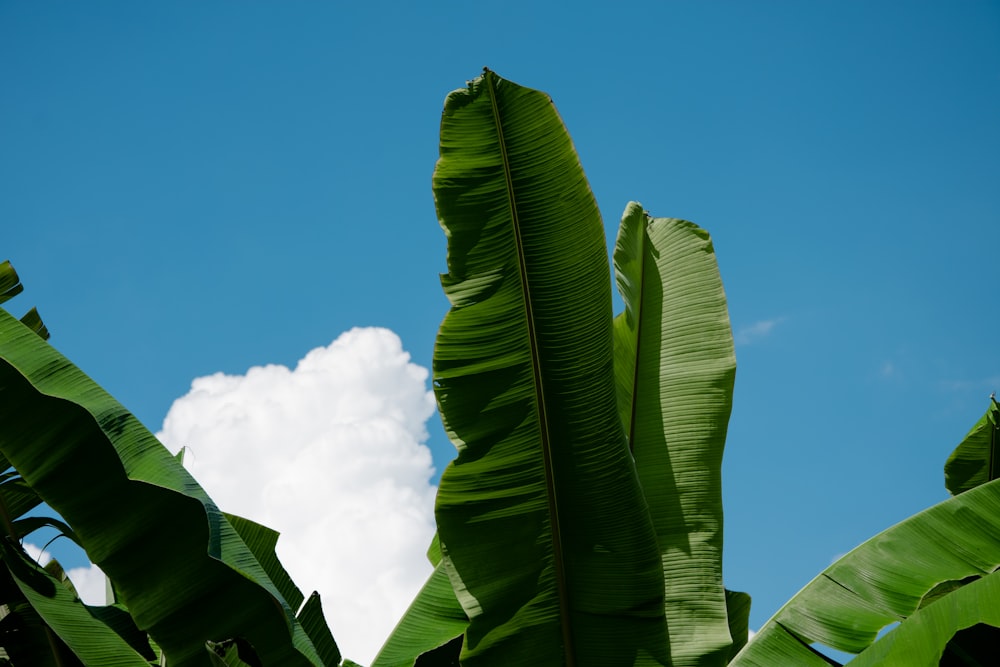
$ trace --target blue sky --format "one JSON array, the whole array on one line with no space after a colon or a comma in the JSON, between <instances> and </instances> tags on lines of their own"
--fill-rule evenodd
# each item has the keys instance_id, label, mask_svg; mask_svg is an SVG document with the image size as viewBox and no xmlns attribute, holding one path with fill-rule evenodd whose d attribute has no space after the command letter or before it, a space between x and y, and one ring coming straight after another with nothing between
<instances>
[{"instance_id":1,"label":"blue sky","mask_svg":"<svg viewBox=\"0 0 1000 667\"><path fill-rule=\"evenodd\" d=\"M1000 224L1000 6L996 2L771 2L528 3L258 3L0 3L0 183L0 257L12 260L27 289L10 307L16 314L36 304L53 334L52 342L156 431L195 378L269 364L290 365L354 327L381 326L396 332L415 364L429 368L435 331L447 308L437 277L445 268L445 240L435 217L430 189L442 100L487 65L504 77L551 94L574 139L612 240L626 202L639 199L654 215L690 218L712 232L729 301L739 366L725 467L726 584L754 595L753 628L833 559L878 531L944 498L942 464L1000 387L999 316L995 304ZM432 416L427 443L439 472L454 451Z\"/></svg>"}]
</instances>

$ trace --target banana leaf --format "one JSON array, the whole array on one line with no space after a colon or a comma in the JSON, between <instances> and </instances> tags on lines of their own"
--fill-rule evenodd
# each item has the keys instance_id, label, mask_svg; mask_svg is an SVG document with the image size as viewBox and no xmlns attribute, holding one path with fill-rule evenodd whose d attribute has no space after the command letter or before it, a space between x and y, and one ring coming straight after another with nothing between
<instances>
[{"instance_id":1,"label":"banana leaf","mask_svg":"<svg viewBox=\"0 0 1000 667\"><path fill-rule=\"evenodd\" d=\"M0 303L4 303L22 292L24 288L16 271L8 260L0 263ZM36 308L32 308L21 318L21 322L46 341L50 335Z\"/></svg>"},{"instance_id":2,"label":"banana leaf","mask_svg":"<svg viewBox=\"0 0 1000 667\"><path fill-rule=\"evenodd\" d=\"M22 292L24 288L16 271L8 259L0 263L0 304L5 302Z\"/></svg>"},{"instance_id":3,"label":"banana leaf","mask_svg":"<svg viewBox=\"0 0 1000 667\"><path fill-rule=\"evenodd\" d=\"M890 642L939 642L948 640L946 628L962 628L978 623L993 623L1000 604L1000 593L993 574L1000 565L1000 479L973 488L913 516L875 536L835 562L784 605L733 660L732 667L829 664L809 646L814 642L860 656L850 664L884 664L867 656L868 649L880 656ZM901 625L885 635L908 638L873 644L880 629L896 621ZM940 589L941 582L960 582L975 577L973 583Z\"/></svg>"},{"instance_id":4,"label":"banana leaf","mask_svg":"<svg viewBox=\"0 0 1000 667\"><path fill-rule=\"evenodd\" d=\"M456 598L444 566L440 561L377 655L371 667L411 667L424 655L441 650L456 638L461 639L468 625L468 618ZM432 661L428 658L421 661L420 665L447 664L458 655L454 649L461 649L460 641L457 646L452 645L447 660Z\"/></svg>"},{"instance_id":5,"label":"banana leaf","mask_svg":"<svg viewBox=\"0 0 1000 667\"><path fill-rule=\"evenodd\" d=\"M441 281L452 306L440 328L434 352L434 387L444 427L459 453L441 476L436 511L444 567L469 621L461 656L463 665L601 665L670 664L663 607L663 577L655 535L616 408L609 267L600 215L568 134L547 94L511 83L489 71L447 97L441 123L440 157L432 180L437 213L448 240L448 272Z\"/></svg>"},{"instance_id":6,"label":"banana leaf","mask_svg":"<svg viewBox=\"0 0 1000 667\"><path fill-rule=\"evenodd\" d=\"M977 422L950 456L945 465L945 486L952 495L956 495L986 482L1000 477L1000 408L993 394L990 398L990 405L981 419Z\"/></svg>"},{"instance_id":7,"label":"banana leaf","mask_svg":"<svg viewBox=\"0 0 1000 667\"><path fill-rule=\"evenodd\" d=\"M12 472L4 473L5 477L0 484L0 514L3 518L4 525L9 527L12 521L41 504L42 500L20 476Z\"/></svg>"},{"instance_id":8,"label":"banana leaf","mask_svg":"<svg viewBox=\"0 0 1000 667\"><path fill-rule=\"evenodd\" d=\"M957 589L931 604L919 609L903 623L881 637L870 647L849 663L852 667L937 667L951 640L959 631L981 624L1000 626L1000 572L994 572ZM965 660L965 651L957 651L954 646L948 664L982 667L995 663L1000 647L994 641L988 663L977 659Z\"/></svg>"},{"instance_id":9,"label":"banana leaf","mask_svg":"<svg viewBox=\"0 0 1000 667\"><path fill-rule=\"evenodd\" d=\"M147 429L103 390L22 323L0 309L0 451L35 492L70 524L90 557L108 576L139 627L148 632L176 667L210 664L205 642L241 637L252 644L266 665L322 665L314 647L299 626L292 611L242 540L204 491Z\"/></svg>"},{"instance_id":10,"label":"banana leaf","mask_svg":"<svg viewBox=\"0 0 1000 667\"><path fill-rule=\"evenodd\" d=\"M106 667L149 667L149 662L108 626L93 616L76 597L73 591L31 560L18 545L7 538L0 538L0 557L30 608L20 611L23 619L33 624L35 614L45 624L41 631L26 633L12 641L15 651L23 655L24 664L37 664L51 661L56 665L66 661L65 649L69 649L74 657L68 661L86 665Z\"/></svg>"},{"instance_id":11,"label":"banana leaf","mask_svg":"<svg viewBox=\"0 0 1000 667\"><path fill-rule=\"evenodd\" d=\"M721 467L735 379L736 361L724 290L709 234L691 222L670 218L651 218L637 202L630 202L623 215L614 253L615 279L626 308L614 321L617 390L619 409L656 531L665 579L665 608L674 667L723 666L729 661L733 644L722 577L722 494Z\"/></svg>"},{"instance_id":12,"label":"banana leaf","mask_svg":"<svg viewBox=\"0 0 1000 667\"><path fill-rule=\"evenodd\" d=\"M730 632L733 642L730 648L726 664L745 646L749 638L749 619L751 607L751 596L744 592L732 591L727 589L725 593L727 606L727 614Z\"/></svg>"},{"instance_id":13,"label":"banana leaf","mask_svg":"<svg viewBox=\"0 0 1000 667\"><path fill-rule=\"evenodd\" d=\"M323 612L319 593L313 592L307 600L300 590L294 583L277 556L275 551L279 533L267 527L245 518L228 513L224 516L234 528L277 588L285 601L293 610L298 609L297 619L300 627L315 648L324 665L339 665L341 661L340 651L331 633Z\"/></svg>"}]
</instances>

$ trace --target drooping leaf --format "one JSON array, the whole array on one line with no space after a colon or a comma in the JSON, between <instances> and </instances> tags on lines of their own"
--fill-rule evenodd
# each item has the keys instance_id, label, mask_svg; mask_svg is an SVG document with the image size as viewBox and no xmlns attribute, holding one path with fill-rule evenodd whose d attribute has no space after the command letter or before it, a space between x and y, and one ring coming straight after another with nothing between
<instances>
[{"instance_id":1,"label":"drooping leaf","mask_svg":"<svg viewBox=\"0 0 1000 667\"><path fill-rule=\"evenodd\" d=\"M40 505L42 501L35 491L18 475L12 474L9 478L5 479L0 484L0 510L5 518L5 524L14 520Z\"/></svg>"},{"instance_id":2,"label":"drooping leaf","mask_svg":"<svg viewBox=\"0 0 1000 667\"><path fill-rule=\"evenodd\" d=\"M15 666L26 664L35 667L79 667L83 664L46 624L25 599L6 604L6 613L0 620L0 645Z\"/></svg>"},{"instance_id":3,"label":"drooping leaf","mask_svg":"<svg viewBox=\"0 0 1000 667\"><path fill-rule=\"evenodd\" d=\"M148 631L176 667L209 664L204 642L242 637L251 642L267 665L321 664L314 648L298 627L292 611L242 540L200 487L160 443L137 420L53 348L9 314L0 309L0 450L30 486L73 527L91 559L113 580L118 593L140 628Z\"/></svg>"},{"instance_id":4,"label":"drooping leaf","mask_svg":"<svg viewBox=\"0 0 1000 667\"><path fill-rule=\"evenodd\" d=\"M439 558L438 564L401 619L370 667L412 667L420 656L445 646L457 637L459 641L455 651L461 650L461 639L468 625L468 618L455 596L446 571Z\"/></svg>"},{"instance_id":5,"label":"drooping leaf","mask_svg":"<svg viewBox=\"0 0 1000 667\"><path fill-rule=\"evenodd\" d=\"M87 606L88 612L107 626L117 634L137 652L152 663L157 660L156 654L152 648L147 634L139 629L125 607L119 604L101 606Z\"/></svg>"},{"instance_id":6,"label":"drooping leaf","mask_svg":"<svg viewBox=\"0 0 1000 667\"><path fill-rule=\"evenodd\" d=\"M946 648L957 632L982 624L1000 626L1000 573L994 572L956 590L918 611L880 638L856 658L848 663L850 667L937 667ZM961 642L956 642L953 646L948 664L975 667L995 664L1000 651L1000 645L994 643L987 663L974 658L973 646L963 651ZM997 640L996 632L986 635L990 639ZM973 645L974 636L965 640Z\"/></svg>"},{"instance_id":7,"label":"drooping leaf","mask_svg":"<svg viewBox=\"0 0 1000 667\"><path fill-rule=\"evenodd\" d=\"M654 533L617 413L613 363L610 282L602 222L572 143L547 94L518 86L488 71L447 98L442 118L440 155L433 181L437 214L448 238L448 273L441 280L452 306L439 331L434 354L434 384L444 427L459 451L441 477L436 512L444 565L469 622L462 654L462 665L600 665L665 664L669 659L663 614L662 575Z\"/></svg>"},{"instance_id":8,"label":"drooping leaf","mask_svg":"<svg viewBox=\"0 0 1000 667\"><path fill-rule=\"evenodd\" d=\"M859 653L871 646L879 630L897 620L901 624L889 634L900 632L921 634L944 624L955 629L992 620L1000 606L1000 592L992 574L1000 564L1000 479L969 490L913 516L875 536L835 562L798 593L773 616L730 664L734 667L819 664L808 653L808 644L815 642L849 653ZM956 588L917 611L925 597L943 581L959 581L976 575L994 582L980 585L980 579ZM976 600L977 608L963 609L970 599ZM966 592L975 586L975 593Z\"/></svg>"},{"instance_id":9,"label":"drooping leaf","mask_svg":"<svg viewBox=\"0 0 1000 667\"><path fill-rule=\"evenodd\" d=\"M614 319L616 379L619 409L657 534L666 587L665 606L673 664L677 667L726 665L732 652L726 596L722 581L722 495L721 468L734 384L736 363L725 295L709 234L692 223L672 218L652 218L634 201L624 211L614 253L616 280L626 310Z\"/></svg>"},{"instance_id":10,"label":"drooping leaf","mask_svg":"<svg viewBox=\"0 0 1000 667\"><path fill-rule=\"evenodd\" d=\"M331 632L323 611L320 594L314 591L307 599L297 615L297 619L304 632L310 640L324 665L333 666L341 663L341 652Z\"/></svg>"},{"instance_id":11,"label":"drooping leaf","mask_svg":"<svg viewBox=\"0 0 1000 667\"><path fill-rule=\"evenodd\" d=\"M5 538L0 540L0 554L22 594L50 631L56 635L82 663L89 666L114 667L148 667L148 662L109 627L91 615L87 609L69 589L65 587L50 574L29 559L19 546ZM53 652L47 640L44 645L32 647L32 655L42 656Z\"/></svg>"},{"instance_id":12,"label":"drooping leaf","mask_svg":"<svg viewBox=\"0 0 1000 667\"><path fill-rule=\"evenodd\" d=\"M304 595L294 583L277 556L275 550L279 534L278 532L245 518L226 513L226 518L241 537L290 607L294 610L300 609L296 617L300 626L294 629L296 633L304 633L312 644L324 665L339 665L341 658L340 653L323 613L319 593L313 592L303 606Z\"/></svg>"},{"instance_id":13,"label":"drooping leaf","mask_svg":"<svg viewBox=\"0 0 1000 667\"><path fill-rule=\"evenodd\" d=\"M236 531L265 571L291 609L298 610L305 599L301 591L294 583L277 557L275 551L279 535L276 531L253 521L230 513L225 513L225 517Z\"/></svg>"},{"instance_id":14,"label":"drooping leaf","mask_svg":"<svg viewBox=\"0 0 1000 667\"><path fill-rule=\"evenodd\" d=\"M82 547L79 539L71 527L64 522L52 517L44 516L28 516L11 522L14 529L13 537L22 538L38 529L47 527L56 529L61 535L69 539L76 544Z\"/></svg>"},{"instance_id":15,"label":"drooping leaf","mask_svg":"<svg viewBox=\"0 0 1000 667\"><path fill-rule=\"evenodd\" d=\"M1000 408L994 396L990 396L990 405L983 417L977 422L950 456L945 465L945 486L952 495L956 495L984 483L1000 477Z\"/></svg>"},{"instance_id":16,"label":"drooping leaf","mask_svg":"<svg viewBox=\"0 0 1000 667\"><path fill-rule=\"evenodd\" d=\"M146 660L155 661L157 658L150 644L148 635L136 626L134 620L123 605L113 603L101 606L85 605L89 614L113 631ZM48 573L75 597L79 597L78 592L59 562L55 559L51 559L43 568Z\"/></svg>"}]
</instances>

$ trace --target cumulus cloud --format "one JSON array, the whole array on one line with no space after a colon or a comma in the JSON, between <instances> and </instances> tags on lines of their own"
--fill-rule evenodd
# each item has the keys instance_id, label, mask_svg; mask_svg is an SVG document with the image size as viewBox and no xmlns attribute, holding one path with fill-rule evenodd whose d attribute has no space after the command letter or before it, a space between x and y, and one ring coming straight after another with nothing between
<instances>
[{"instance_id":1,"label":"cumulus cloud","mask_svg":"<svg viewBox=\"0 0 1000 667\"><path fill-rule=\"evenodd\" d=\"M734 335L735 345L749 345L768 336L778 324L782 322L784 318L779 317L767 320L761 320L739 328Z\"/></svg>"},{"instance_id":2,"label":"cumulus cloud","mask_svg":"<svg viewBox=\"0 0 1000 667\"><path fill-rule=\"evenodd\" d=\"M84 567L78 567L67 570L66 574L74 586L80 599L86 604L94 606L103 606L108 603L106 577L103 571L94 564Z\"/></svg>"},{"instance_id":3,"label":"cumulus cloud","mask_svg":"<svg viewBox=\"0 0 1000 667\"><path fill-rule=\"evenodd\" d=\"M51 561L51 554L34 544L25 542L22 546L29 557L35 561L39 565L43 567Z\"/></svg>"},{"instance_id":4,"label":"cumulus cloud","mask_svg":"<svg viewBox=\"0 0 1000 667\"><path fill-rule=\"evenodd\" d=\"M428 370L412 363L396 334L386 329L357 328L341 335L331 345L310 351L293 369L278 365L250 368L244 376L217 374L193 380L190 392L173 403L157 436L172 452L186 446L185 464L221 509L267 525L281 533L277 548L279 558L304 593L319 590L332 631L344 655L367 665L432 570L424 554L434 532L432 462L425 423L434 411L433 395L427 388Z\"/></svg>"}]
</instances>

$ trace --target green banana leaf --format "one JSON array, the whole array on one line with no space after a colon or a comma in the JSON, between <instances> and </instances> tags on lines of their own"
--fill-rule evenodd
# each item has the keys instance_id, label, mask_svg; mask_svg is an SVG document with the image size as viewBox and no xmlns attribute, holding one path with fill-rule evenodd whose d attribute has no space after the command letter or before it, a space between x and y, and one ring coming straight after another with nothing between
<instances>
[{"instance_id":1,"label":"green banana leaf","mask_svg":"<svg viewBox=\"0 0 1000 667\"><path fill-rule=\"evenodd\" d=\"M732 659L746 644L749 638L749 619L751 607L751 596L744 592L731 591L727 589L725 593L727 606L727 614L730 632L733 642L730 648L726 663L727 665Z\"/></svg>"},{"instance_id":2,"label":"green banana leaf","mask_svg":"<svg viewBox=\"0 0 1000 667\"><path fill-rule=\"evenodd\" d=\"M637 202L630 202L623 215L613 257L617 284L626 308L614 321L617 393L619 409L657 534L665 581L665 608L674 667L723 666L728 662L733 645L722 578L722 496L721 467L735 379L736 361L724 290L709 234L691 222L670 218L651 218Z\"/></svg>"},{"instance_id":3,"label":"green banana leaf","mask_svg":"<svg viewBox=\"0 0 1000 667\"><path fill-rule=\"evenodd\" d=\"M26 653L24 664L37 664L53 658L53 664L59 665L63 660L64 650L56 644L56 636L81 664L105 667L149 667L149 663L116 633L101 621L93 617L72 591L31 560L16 543L12 543L9 538L0 538L0 557L20 591L32 609L45 624L45 629L16 639L17 651ZM29 618L22 612L22 618Z\"/></svg>"},{"instance_id":4,"label":"green banana leaf","mask_svg":"<svg viewBox=\"0 0 1000 667\"><path fill-rule=\"evenodd\" d=\"M438 563L434 570L405 613L376 657L371 667L412 667L420 657L448 645L456 638L461 638L468 625L468 618L456 598L443 564ZM430 662L421 661L422 665L430 666ZM458 657L456 652L448 658Z\"/></svg>"},{"instance_id":5,"label":"green banana leaf","mask_svg":"<svg viewBox=\"0 0 1000 667\"><path fill-rule=\"evenodd\" d=\"M428 559L435 568L388 638L370 667L409 667L416 665L423 667L446 667L453 664L457 665L464 633L468 625L468 619L457 599L443 565L439 536L436 532L427 552Z\"/></svg>"},{"instance_id":6,"label":"green banana leaf","mask_svg":"<svg viewBox=\"0 0 1000 667\"><path fill-rule=\"evenodd\" d=\"M5 527L9 528L14 520L29 511L40 505L42 501L30 486L14 471L3 473L4 477L0 485L0 516Z\"/></svg>"},{"instance_id":7,"label":"green banana leaf","mask_svg":"<svg viewBox=\"0 0 1000 667\"><path fill-rule=\"evenodd\" d=\"M24 288L17 274L10 261L6 260L0 263L0 304L5 302L22 292Z\"/></svg>"},{"instance_id":8,"label":"green banana leaf","mask_svg":"<svg viewBox=\"0 0 1000 667\"><path fill-rule=\"evenodd\" d=\"M0 451L36 493L72 526L91 559L109 576L139 627L147 631L168 656L172 667L210 664L205 642L241 637L252 644L265 665L322 665L314 647L299 627L291 610L243 541L200 487L159 442L134 417L24 324L0 310Z\"/></svg>"},{"instance_id":9,"label":"green banana leaf","mask_svg":"<svg viewBox=\"0 0 1000 667\"><path fill-rule=\"evenodd\" d=\"M462 665L597 665L670 664L663 607L663 577L655 535L618 415L615 392L610 279L601 217L568 134L548 95L507 81L488 71L448 97L442 114L440 156L432 181L438 216L448 238L448 272L441 281L452 306L440 328L434 352L434 384L442 421L459 454L441 475L436 514L445 569L469 621L462 651Z\"/></svg>"},{"instance_id":10,"label":"green banana leaf","mask_svg":"<svg viewBox=\"0 0 1000 667\"><path fill-rule=\"evenodd\" d=\"M313 592L303 605L304 597L280 562L275 551L279 533L267 527L242 517L227 513L225 517L234 528L277 588L285 602L293 609L299 609L297 616L299 623L294 629L295 634L304 633L315 648L324 665L339 665L341 661L340 651L331 633L323 612L319 593Z\"/></svg>"},{"instance_id":11,"label":"green banana leaf","mask_svg":"<svg viewBox=\"0 0 1000 667\"><path fill-rule=\"evenodd\" d=\"M919 642L946 643L948 628L960 628L979 623L993 623L1000 604L1000 593L993 574L1000 565L1000 479L969 490L913 516L875 536L835 562L784 605L730 663L732 667L832 664L815 653L808 644L817 643L860 656L850 664L884 664L866 655L869 649L880 655L890 643L916 642L915 636L924 636ZM881 640L893 635L906 638L873 644L880 629L894 622L901 623ZM937 587L943 582L958 582L970 577L983 577L982 582L944 589Z\"/></svg>"},{"instance_id":12,"label":"green banana leaf","mask_svg":"<svg viewBox=\"0 0 1000 667\"><path fill-rule=\"evenodd\" d=\"M0 264L0 303L4 303L23 291L23 286L15 270L9 261L5 261ZM43 339L46 340L51 336L36 309L32 308L21 318L21 322ZM6 469L5 465L0 471Z\"/></svg>"},{"instance_id":13,"label":"green banana leaf","mask_svg":"<svg viewBox=\"0 0 1000 667\"><path fill-rule=\"evenodd\" d=\"M957 589L934 603L921 608L900 625L880 638L870 647L849 663L852 667L937 667L945 650L953 636L961 630L983 623L1000 627L1000 572L994 572ZM975 661L962 662L963 656L958 652L949 659L952 665L985 666L996 662L998 647L994 642L989 662Z\"/></svg>"},{"instance_id":14,"label":"green banana leaf","mask_svg":"<svg viewBox=\"0 0 1000 667\"><path fill-rule=\"evenodd\" d=\"M979 420L952 453L945 465L945 486L952 495L956 495L986 482L1000 477L1000 408L993 394L990 398L990 405L983 417Z\"/></svg>"}]
</instances>

